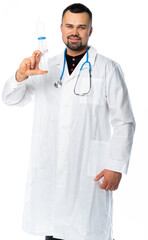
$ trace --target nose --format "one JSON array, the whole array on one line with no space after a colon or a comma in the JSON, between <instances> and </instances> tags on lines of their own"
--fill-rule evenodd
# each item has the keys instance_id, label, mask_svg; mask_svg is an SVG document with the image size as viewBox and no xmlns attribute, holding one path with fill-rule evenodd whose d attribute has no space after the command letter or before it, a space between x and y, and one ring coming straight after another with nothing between
<instances>
[{"instance_id":1,"label":"nose","mask_svg":"<svg viewBox=\"0 0 148 240\"><path fill-rule=\"evenodd\" d=\"M75 28L73 28L72 33L73 35L78 36L79 34L78 30L75 26Z\"/></svg>"}]
</instances>

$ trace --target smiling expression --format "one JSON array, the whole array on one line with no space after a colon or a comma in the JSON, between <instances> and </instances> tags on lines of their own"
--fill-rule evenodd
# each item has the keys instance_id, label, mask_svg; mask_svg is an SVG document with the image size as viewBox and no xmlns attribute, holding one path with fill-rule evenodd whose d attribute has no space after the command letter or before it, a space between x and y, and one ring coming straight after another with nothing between
<instances>
[{"instance_id":1,"label":"smiling expression","mask_svg":"<svg viewBox=\"0 0 148 240\"><path fill-rule=\"evenodd\" d=\"M87 48L88 40L92 32L92 29L89 16L88 13L84 12L85 13L73 13L69 11L67 11L64 16L63 19L61 26L62 37L64 42L67 47L67 53L74 56L80 54L86 50Z\"/></svg>"}]
</instances>

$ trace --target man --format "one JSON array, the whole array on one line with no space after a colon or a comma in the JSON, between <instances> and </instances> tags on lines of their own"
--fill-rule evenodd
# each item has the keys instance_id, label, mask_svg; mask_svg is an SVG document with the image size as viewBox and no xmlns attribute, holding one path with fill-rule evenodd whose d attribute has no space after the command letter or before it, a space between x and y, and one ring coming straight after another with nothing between
<instances>
[{"instance_id":1,"label":"man","mask_svg":"<svg viewBox=\"0 0 148 240\"><path fill-rule=\"evenodd\" d=\"M118 188L123 173L127 173L133 138L135 127L135 123L126 86L124 80L122 71L119 65L113 61L103 56L99 55L93 47L88 46L88 40L92 33L92 15L89 9L85 6L81 4L73 4L64 10L62 18L61 30L63 40L66 46L66 53L57 56L49 60L48 65L48 72L39 69L39 65L41 54L40 50L34 51L33 56L23 60L15 76L11 77L5 84L3 92L3 101L9 105L24 105L29 101L31 94L35 93L35 107L30 166L28 175L23 222L23 229L27 232L38 235L42 235L46 236L46 240L53 238L69 240L112 240L112 192ZM62 88L56 88L55 84L60 78L61 75ZM113 129L113 134L111 134L111 124ZM46 78L40 76L45 74ZM64 59L67 60L64 66Z\"/></svg>"}]
</instances>

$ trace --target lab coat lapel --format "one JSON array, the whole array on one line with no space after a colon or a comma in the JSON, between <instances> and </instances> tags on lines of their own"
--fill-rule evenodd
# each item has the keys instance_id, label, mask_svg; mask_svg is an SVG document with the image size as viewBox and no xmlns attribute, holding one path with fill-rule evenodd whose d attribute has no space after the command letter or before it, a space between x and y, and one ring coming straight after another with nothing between
<instances>
[{"instance_id":1,"label":"lab coat lapel","mask_svg":"<svg viewBox=\"0 0 148 240\"><path fill-rule=\"evenodd\" d=\"M78 77L78 75L80 71L80 69L82 65L86 60L86 53L83 58L81 60L76 67L74 71L70 76L68 70L67 62L66 61L65 68L65 69L62 81L63 83L63 85L70 81L71 80L76 77ZM64 52L58 56L55 60L56 61L52 63L55 64L56 64L59 70L60 74L60 77L63 70L64 56ZM91 47L90 48L88 52L89 56L89 58L88 59L91 64L91 66L93 66L95 62L96 54L97 52L95 48ZM83 67L85 68L89 68L88 64L87 64Z\"/></svg>"},{"instance_id":2,"label":"lab coat lapel","mask_svg":"<svg viewBox=\"0 0 148 240\"><path fill-rule=\"evenodd\" d=\"M80 69L82 65L86 60L86 53L76 67L74 71L70 76L68 73L69 76L67 80L69 80L67 81L74 79L72 78L78 77L78 75L80 71ZM92 47L91 46L88 52L89 55L88 60L91 64L92 67L94 65L97 52L96 49L95 49ZM89 65L87 64L85 64L84 68L88 68L89 70Z\"/></svg>"}]
</instances>

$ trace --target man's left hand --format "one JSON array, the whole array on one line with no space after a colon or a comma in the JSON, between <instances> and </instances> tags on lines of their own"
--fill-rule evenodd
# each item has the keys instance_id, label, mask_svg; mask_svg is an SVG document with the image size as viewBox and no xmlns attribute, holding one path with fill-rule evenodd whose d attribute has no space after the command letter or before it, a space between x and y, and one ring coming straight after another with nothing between
<instances>
[{"instance_id":1,"label":"man's left hand","mask_svg":"<svg viewBox=\"0 0 148 240\"><path fill-rule=\"evenodd\" d=\"M104 178L104 179L102 184L100 184L100 188L105 190L108 191L108 190L113 191L118 189L119 184L122 177L122 173L117 172L105 169L106 170L104 170L99 174L98 174L94 180L95 181L99 181L103 176Z\"/></svg>"}]
</instances>

